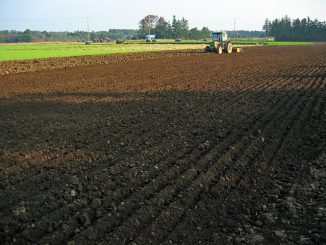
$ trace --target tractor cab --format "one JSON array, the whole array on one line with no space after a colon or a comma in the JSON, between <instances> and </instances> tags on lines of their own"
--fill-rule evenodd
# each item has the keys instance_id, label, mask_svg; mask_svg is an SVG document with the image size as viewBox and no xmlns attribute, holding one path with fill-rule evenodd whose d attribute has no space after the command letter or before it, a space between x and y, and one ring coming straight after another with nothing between
<instances>
[{"instance_id":1,"label":"tractor cab","mask_svg":"<svg viewBox=\"0 0 326 245\"><path fill-rule=\"evenodd\" d=\"M216 42L222 43L227 41L227 33L225 32L216 32L212 33L212 40Z\"/></svg>"}]
</instances>

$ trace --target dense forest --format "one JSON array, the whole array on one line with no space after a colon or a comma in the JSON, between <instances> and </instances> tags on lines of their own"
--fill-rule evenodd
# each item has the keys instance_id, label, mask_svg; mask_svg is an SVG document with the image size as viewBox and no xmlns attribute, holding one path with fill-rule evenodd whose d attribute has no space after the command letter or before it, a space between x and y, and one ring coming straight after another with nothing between
<instances>
[{"instance_id":1,"label":"dense forest","mask_svg":"<svg viewBox=\"0 0 326 245\"><path fill-rule=\"evenodd\" d=\"M97 42L104 42L121 38L128 39L144 39L147 34L156 34L156 39L173 39L178 38L185 39L198 40L210 37L212 31L205 27L200 29L196 28L189 28L189 24L188 20L184 18L178 19L174 15L171 22L165 20L165 18L154 15L148 15L139 21L139 29L109 29L108 31L88 32L84 31L66 32L62 32L32 31L28 29L24 31L0 31L0 43L33 42L46 42L69 41L73 42L78 41L91 40ZM267 19L263 27L263 31L247 31L243 30L231 31L227 31L230 38L250 38L273 37L278 41L326 41L326 22L322 22L308 18L291 20L287 15L285 17L271 21Z\"/></svg>"},{"instance_id":2,"label":"dense forest","mask_svg":"<svg viewBox=\"0 0 326 245\"><path fill-rule=\"evenodd\" d=\"M313 20L308 17L301 19L295 19L291 20L287 15L285 17L271 21L266 19L263 29L267 36L271 36L275 38L275 40L280 41L326 41L326 22L321 22L316 19Z\"/></svg>"}]
</instances>

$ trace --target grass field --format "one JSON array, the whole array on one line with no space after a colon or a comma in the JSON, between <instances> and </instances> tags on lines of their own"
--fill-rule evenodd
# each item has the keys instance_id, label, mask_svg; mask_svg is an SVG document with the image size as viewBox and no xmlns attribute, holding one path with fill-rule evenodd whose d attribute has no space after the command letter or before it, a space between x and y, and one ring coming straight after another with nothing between
<instances>
[{"instance_id":1,"label":"grass field","mask_svg":"<svg viewBox=\"0 0 326 245\"><path fill-rule=\"evenodd\" d=\"M37 59L55 57L65 57L87 55L110 54L124 53L147 52L194 49L202 49L210 42L198 41L185 41L181 42L167 41L162 42L149 43L141 42L133 42L122 44L115 44L111 43L86 45L79 43L64 43L48 44L44 43L28 44L16 44L0 45L0 61L20 60ZM312 43L306 42L271 42L247 40L236 40L232 43L236 45L270 45L274 46L287 45L306 45Z\"/></svg>"},{"instance_id":2,"label":"grass field","mask_svg":"<svg viewBox=\"0 0 326 245\"><path fill-rule=\"evenodd\" d=\"M173 50L196 49L201 49L205 46L202 44L190 44L178 45L174 44L166 43L159 45L133 44L94 44L90 45L71 43L72 44L62 43L57 44L22 44L4 45L0 45L0 61L18 60L35 59L55 57L65 57L87 55L109 54L124 53L147 52L164 51Z\"/></svg>"}]
</instances>

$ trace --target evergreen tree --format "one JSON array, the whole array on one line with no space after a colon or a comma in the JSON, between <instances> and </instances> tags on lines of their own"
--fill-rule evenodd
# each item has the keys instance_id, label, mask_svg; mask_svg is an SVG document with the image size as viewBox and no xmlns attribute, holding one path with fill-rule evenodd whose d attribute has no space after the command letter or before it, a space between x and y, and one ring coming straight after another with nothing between
<instances>
[{"instance_id":1,"label":"evergreen tree","mask_svg":"<svg viewBox=\"0 0 326 245\"><path fill-rule=\"evenodd\" d=\"M325 22L320 22L316 19L312 20L308 17L301 20L297 19L291 20L287 15L282 18L273 20L270 25L270 36L275 37L275 40L280 41L326 41L326 27ZM265 24L264 27L265 29Z\"/></svg>"},{"instance_id":2,"label":"evergreen tree","mask_svg":"<svg viewBox=\"0 0 326 245\"><path fill-rule=\"evenodd\" d=\"M263 31L264 31L266 36L269 36L270 34L270 30L271 22L267 19L266 19L264 24L263 27Z\"/></svg>"}]
</instances>

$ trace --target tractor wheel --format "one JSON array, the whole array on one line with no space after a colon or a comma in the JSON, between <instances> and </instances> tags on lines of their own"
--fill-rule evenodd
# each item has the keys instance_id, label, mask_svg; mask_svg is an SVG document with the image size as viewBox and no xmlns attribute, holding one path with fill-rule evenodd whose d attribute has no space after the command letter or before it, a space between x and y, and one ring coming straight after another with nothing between
<instances>
[{"instance_id":1,"label":"tractor wheel","mask_svg":"<svg viewBox=\"0 0 326 245\"><path fill-rule=\"evenodd\" d=\"M217 55L218 54L222 54L223 50L222 46L220 45L219 45L216 50Z\"/></svg>"},{"instance_id":2,"label":"tractor wheel","mask_svg":"<svg viewBox=\"0 0 326 245\"><path fill-rule=\"evenodd\" d=\"M230 54L232 53L233 46L232 43L229 42L227 45L226 50L227 53Z\"/></svg>"},{"instance_id":3,"label":"tractor wheel","mask_svg":"<svg viewBox=\"0 0 326 245\"><path fill-rule=\"evenodd\" d=\"M211 47L210 46L206 46L205 48L205 52L210 52L211 51Z\"/></svg>"}]
</instances>

